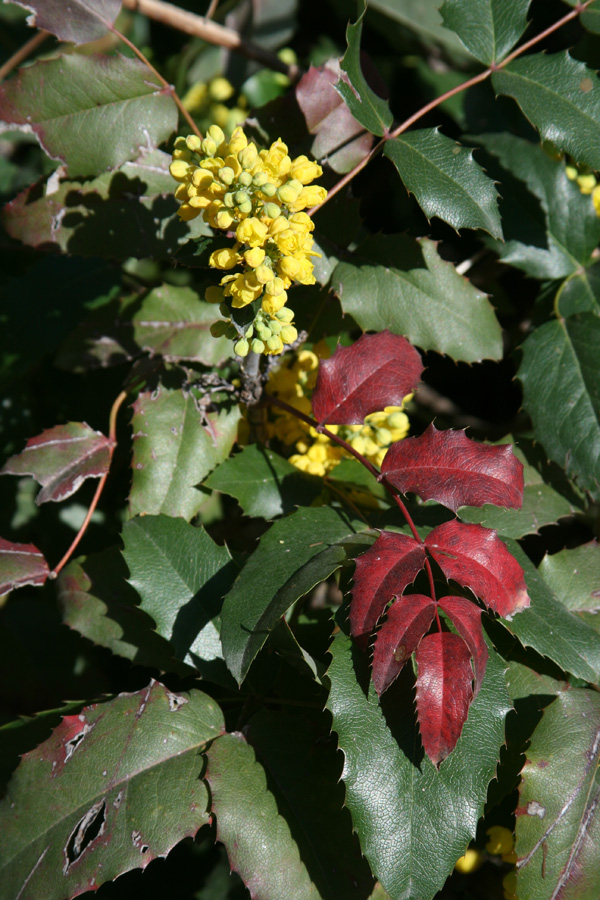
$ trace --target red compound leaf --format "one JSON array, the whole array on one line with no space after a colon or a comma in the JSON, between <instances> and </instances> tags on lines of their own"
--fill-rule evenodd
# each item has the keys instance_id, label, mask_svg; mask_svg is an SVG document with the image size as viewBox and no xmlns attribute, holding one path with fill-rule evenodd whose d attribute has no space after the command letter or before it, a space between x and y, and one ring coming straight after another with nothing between
<instances>
[{"instance_id":1,"label":"red compound leaf","mask_svg":"<svg viewBox=\"0 0 600 900\"><path fill-rule=\"evenodd\" d=\"M449 596L439 599L439 606L447 615L465 642L471 653L475 678L474 683L474 698L478 693L484 677L488 658L488 650L483 635L481 620L482 610L469 600L459 597Z\"/></svg>"},{"instance_id":2,"label":"red compound leaf","mask_svg":"<svg viewBox=\"0 0 600 900\"><path fill-rule=\"evenodd\" d=\"M40 586L44 584L49 574L49 567L41 552L33 544L18 544L0 538L0 596L13 589L29 585Z\"/></svg>"},{"instance_id":3,"label":"red compound leaf","mask_svg":"<svg viewBox=\"0 0 600 900\"><path fill-rule=\"evenodd\" d=\"M453 579L462 586L467 587L490 608L502 616L509 616L529 606L530 602L522 568L493 530L477 525L466 524L453 520L431 530L425 541L425 545L448 579Z\"/></svg>"},{"instance_id":4,"label":"red compound leaf","mask_svg":"<svg viewBox=\"0 0 600 900\"><path fill-rule=\"evenodd\" d=\"M425 563L425 552L423 546L410 536L391 532L382 532L371 548L357 559L350 611L350 623L352 635L362 649L366 649L370 635L386 606L394 596L401 596L406 587L412 582Z\"/></svg>"},{"instance_id":5,"label":"red compound leaf","mask_svg":"<svg viewBox=\"0 0 600 900\"><path fill-rule=\"evenodd\" d=\"M401 406L404 397L415 389L423 369L420 353L404 338L386 330L374 335L363 335L352 347L339 347L330 359L321 361L315 390L312 397L312 404L314 415L320 424L361 424L367 415L391 405Z\"/></svg>"},{"instance_id":6,"label":"red compound leaf","mask_svg":"<svg viewBox=\"0 0 600 900\"><path fill-rule=\"evenodd\" d=\"M372 672L373 681L379 696L389 688L428 630L435 615L435 602L429 597L415 593L397 601L389 608L387 618L377 634L374 650Z\"/></svg>"},{"instance_id":7,"label":"red compound leaf","mask_svg":"<svg viewBox=\"0 0 600 900\"><path fill-rule=\"evenodd\" d=\"M452 752L460 736L473 695L473 673L470 662L471 653L460 635L444 632L425 636L416 650L416 660L418 671L416 690L417 710L422 742L425 752L436 766Z\"/></svg>"},{"instance_id":8,"label":"red compound leaf","mask_svg":"<svg viewBox=\"0 0 600 900\"><path fill-rule=\"evenodd\" d=\"M11 457L0 471L0 474L32 475L43 487L36 498L37 505L50 501L61 501L75 493L85 479L104 476L110 465L112 446L111 441L101 433L93 430L85 423L70 422L64 425L53 427L30 439L22 452Z\"/></svg>"},{"instance_id":9,"label":"red compound leaf","mask_svg":"<svg viewBox=\"0 0 600 900\"><path fill-rule=\"evenodd\" d=\"M472 441L461 431L438 431L432 423L422 435L393 443L382 463L382 473L393 486L403 493L413 492L425 500L433 499L455 511L462 505L481 506L487 503L520 509L523 501L523 465L514 455L510 445L492 446Z\"/></svg>"}]
</instances>

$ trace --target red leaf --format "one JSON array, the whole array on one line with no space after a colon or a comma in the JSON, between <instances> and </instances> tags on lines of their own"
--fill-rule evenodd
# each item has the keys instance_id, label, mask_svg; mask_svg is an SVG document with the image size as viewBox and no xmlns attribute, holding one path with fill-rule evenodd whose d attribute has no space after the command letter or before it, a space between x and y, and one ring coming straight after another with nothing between
<instances>
[{"instance_id":1,"label":"red leaf","mask_svg":"<svg viewBox=\"0 0 600 900\"><path fill-rule=\"evenodd\" d=\"M36 498L37 505L50 501L61 501L75 493L86 478L100 477L107 473L111 461L112 442L101 433L93 430L87 424L70 422L47 430L28 441L24 451L10 458L2 469L0 474L32 475L43 487Z\"/></svg>"},{"instance_id":2,"label":"red leaf","mask_svg":"<svg viewBox=\"0 0 600 900\"><path fill-rule=\"evenodd\" d=\"M469 600L459 597L447 596L438 601L440 607L448 616L465 642L471 653L475 677L474 682L474 698L478 693L484 677L488 658L488 650L483 635L481 620L482 610Z\"/></svg>"},{"instance_id":3,"label":"red leaf","mask_svg":"<svg viewBox=\"0 0 600 900\"><path fill-rule=\"evenodd\" d=\"M339 347L330 359L321 361L315 390L312 397L313 412L320 424L362 424L366 415L392 405L401 405L404 397L415 389L423 369L420 354L405 338L386 330L374 335L362 335L352 347Z\"/></svg>"},{"instance_id":4,"label":"red leaf","mask_svg":"<svg viewBox=\"0 0 600 900\"><path fill-rule=\"evenodd\" d=\"M0 538L0 596L15 588L31 585L40 586L44 584L49 574L49 566L38 548L31 544L18 544Z\"/></svg>"},{"instance_id":5,"label":"red leaf","mask_svg":"<svg viewBox=\"0 0 600 900\"><path fill-rule=\"evenodd\" d=\"M416 659L418 670L416 699L419 724L423 746L427 755L436 766L452 752L460 736L473 694L472 686L473 674L470 663L471 654L461 636L445 632L425 636L416 650Z\"/></svg>"},{"instance_id":6,"label":"red leaf","mask_svg":"<svg viewBox=\"0 0 600 900\"><path fill-rule=\"evenodd\" d=\"M435 614L435 603L430 597L415 594L406 596L392 604L388 611L387 617L377 634L374 650L372 672L372 677L378 696L387 690L399 674L405 663L410 657L429 628Z\"/></svg>"},{"instance_id":7,"label":"red leaf","mask_svg":"<svg viewBox=\"0 0 600 900\"><path fill-rule=\"evenodd\" d=\"M510 445L492 446L472 441L461 431L438 431L432 423L422 435L397 442L391 446L383 461L382 472L390 483L403 493L413 492L425 500L434 499L456 512L461 505L482 506L487 503L520 509L523 501L523 465L514 455Z\"/></svg>"},{"instance_id":8,"label":"red leaf","mask_svg":"<svg viewBox=\"0 0 600 900\"><path fill-rule=\"evenodd\" d=\"M412 582L425 563L425 552L423 546L411 537L400 533L382 532L372 547L365 553L356 559L356 566L350 611L350 619L351 633L361 647L365 650L371 633L389 601L395 596L401 596L406 587Z\"/></svg>"},{"instance_id":9,"label":"red leaf","mask_svg":"<svg viewBox=\"0 0 600 900\"><path fill-rule=\"evenodd\" d=\"M477 525L466 524L453 520L432 530L425 540L426 546L448 579L453 579L462 586L467 587L489 607L502 616L509 616L528 606L530 602L522 568L493 530Z\"/></svg>"}]
</instances>

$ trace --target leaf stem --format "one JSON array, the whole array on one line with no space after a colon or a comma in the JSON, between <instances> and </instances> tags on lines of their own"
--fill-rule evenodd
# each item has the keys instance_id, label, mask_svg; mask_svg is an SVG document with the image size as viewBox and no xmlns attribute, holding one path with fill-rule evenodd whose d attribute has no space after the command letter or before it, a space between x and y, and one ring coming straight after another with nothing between
<instances>
[{"instance_id":1,"label":"leaf stem","mask_svg":"<svg viewBox=\"0 0 600 900\"><path fill-rule=\"evenodd\" d=\"M4 79L12 70L22 62L50 36L49 32L41 30L32 37L0 67L0 81Z\"/></svg>"}]
</instances>

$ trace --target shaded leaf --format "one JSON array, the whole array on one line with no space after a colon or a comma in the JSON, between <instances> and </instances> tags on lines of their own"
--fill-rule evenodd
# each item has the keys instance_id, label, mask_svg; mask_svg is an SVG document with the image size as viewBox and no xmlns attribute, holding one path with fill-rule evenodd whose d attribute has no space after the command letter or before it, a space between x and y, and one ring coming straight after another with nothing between
<instances>
[{"instance_id":1,"label":"shaded leaf","mask_svg":"<svg viewBox=\"0 0 600 900\"><path fill-rule=\"evenodd\" d=\"M438 431L432 423L422 435L394 443L387 452L382 464L382 475L402 493L413 492L425 500L434 499L456 512L460 505L482 506L487 503L518 508L523 504L523 465L515 456L510 445L491 446L471 440L461 431Z\"/></svg>"},{"instance_id":2,"label":"shaded leaf","mask_svg":"<svg viewBox=\"0 0 600 900\"><path fill-rule=\"evenodd\" d=\"M510 616L528 606L530 602L522 569L495 532L478 525L469 525L453 520L434 528L425 539L425 545L448 579L452 579L462 586L467 587L490 608L502 616Z\"/></svg>"},{"instance_id":3,"label":"shaded leaf","mask_svg":"<svg viewBox=\"0 0 600 900\"><path fill-rule=\"evenodd\" d=\"M225 729L221 713L212 698L196 690L184 695L173 694L156 681L146 689L86 708L78 715L66 716L48 740L24 756L0 806L3 829L3 860L0 876L5 896L20 896L22 900L62 900L96 887L132 868L145 868L152 859L167 855L174 845L208 822L208 793L201 779L204 747ZM148 796L162 797L159 815L156 806L148 803Z\"/></svg>"},{"instance_id":4,"label":"shaded leaf","mask_svg":"<svg viewBox=\"0 0 600 900\"><path fill-rule=\"evenodd\" d=\"M320 361L316 386L312 396L313 413L320 424L362 424L366 415L392 405L401 406L405 396L413 391L419 380L423 367L420 355L405 338L385 331L374 335L363 335L350 347L338 347L332 357Z\"/></svg>"},{"instance_id":5,"label":"shaded leaf","mask_svg":"<svg viewBox=\"0 0 600 900\"><path fill-rule=\"evenodd\" d=\"M56 426L27 441L26 447L22 452L11 457L0 470L0 474L31 475L43 486L36 498L37 505L50 501L59 502L73 495L87 478L97 478L107 474L112 454L112 442L101 433L92 429L85 423L70 422L65 425Z\"/></svg>"},{"instance_id":6,"label":"shaded leaf","mask_svg":"<svg viewBox=\"0 0 600 900\"><path fill-rule=\"evenodd\" d=\"M346 30L347 49L341 61L341 67L344 73L336 85L336 89L344 99L352 115L371 133L380 136L387 133L393 122L393 116L389 107L388 101L377 95L370 86L364 76L361 65L360 43L362 30L362 20L366 10L365 8L356 23L349 23Z\"/></svg>"},{"instance_id":7,"label":"shaded leaf","mask_svg":"<svg viewBox=\"0 0 600 900\"><path fill-rule=\"evenodd\" d=\"M443 27L442 18L439 11L440 0L402 0L402 4L394 0L369 0L369 5L391 19L398 22L418 35L426 41L430 41L444 48L451 56L464 64L465 59L472 59L466 51L463 43L458 38L455 32L447 28Z\"/></svg>"},{"instance_id":8,"label":"shaded leaf","mask_svg":"<svg viewBox=\"0 0 600 900\"><path fill-rule=\"evenodd\" d=\"M366 648L370 635L389 602L395 597L400 597L408 585L412 583L425 564L425 554L423 546L411 536L399 533L382 531L378 537L374 545L356 559L350 616L351 633L361 648Z\"/></svg>"},{"instance_id":9,"label":"shaded leaf","mask_svg":"<svg viewBox=\"0 0 600 900\"><path fill-rule=\"evenodd\" d=\"M406 236L392 235L379 235L369 239L358 248L351 262L340 262L333 273L332 285L339 297L343 309L365 330L382 331L386 329L406 336L409 341L425 350L432 350L449 355L456 360L472 362L487 358L499 359L502 355L501 329L487 298L456 272L455 267L441 259L434 243L425 238L418 241Z\"/></svg>"},{"instance_id":10,"label":"shaded leaf","mask_svg":"<svg viewBox=\"0 0 600 900\"><path fill-rule=\"evenodd\" d=\"M483 636L481 620L482 610L471 602L461 597L448 596L439 599L439 606L447 615L470 651L473 665L474 677L474 697L478 694L485 674L488 657L488 650Z\"/></svg>"},{"instance_id":11,"label":"shaded leaf","mask_svg":"<svg viewBox=\"0 0 600 900\"><path fill-rule=\"evenodd\" d=\"M411 594L395 600L387 612L387 617L377 634L373 653L372 676L377 693L381 696L391 685L400 673L404 665L418 646L431 625L435 615L435 604L430 597L417 594Z\"/></svg>"},{"instance_id":12,"label":"shaded leaf","mask_svg":"<svg viewBox=\"0 0 600 900\"><path fill-rule=\"evenodd\" d=\"M40 586L44 584L50 572L49 567L42 553L32 544L24 544L16 543L0 538L0 596L13 589L29 585Z\"/></svg>"},{"instance_id":13,"label":"shaded leaf","mask_svg":"<svg viewBox=\"0 0 600 900\"><path fill-rule=\"evenodd\" d=\"M148 67L138 60L119 56L82 55L74 54L37 62L25 68L0 87L0 119L9 127L26 127L33 130L48 155L65 163L71 177L94 175L138 157L143 150L152 150L177 128L177 109L172 97L160 84L153 84Z\"/></svg>"},{"instance_id":14,"label":"shaded leaf","mask_svg":"<svg viewBox=\"0 0 600 900\"><path fill-rule=\"evenodd\" d=\"M594 540L588 543L572 549L566 549L551 555L547 554L540 564L539 571L546 583L568 610L578 615L588 626L596 631L600 630L600 547Z\"/></svg>"},{"instance_id":15,"label":"shaded leaf","mask_svg":"<svg viewBox=\"0 0 600 900\"><path fill-rule=\"evenodd\" d=\"M463 44L478 60L488 65L500 62L511 50L524 32L527 25L527 12L532 0L475 0L467 5L461 0L446 0L440 10L445 26L455 31Z\"/></svg>"},{"instance_id":16,"label":"shaded leaf","mask_svg":"<svg viewBox=\"0 0 600 900\"><path fill-rule=\"evenodd\" d=\"M560 286L556 295L556 303L560 315L565 318L583 312L594 312L600 316L600 263L596 263L583 270L580 269L567 278Z\"/></svg>"},{"instance_id":17,"label":"shaded leaf","mask_svg":"<svg viewBox=\"0 0 600 900\"><path fill-rule=\"evenodd\" d=\"M579 17L579 20L585 29L596 34L600 33L600 4L598 0L594 0L586 9L582 11Z\"/></svg>"},{"instance_id":18,"label":"shaded leaf","mask_svg":"<svg viewBox=\"0 0 600 900\"><path fill-rule=\"evenodd\" d=\"M63 0L11 0L34 14L28 18L28 25L48 31L57 36L59 40L79 44L102 38L116 18L121 6L121 0L72 0L66 12Z\"/></svg>"},{"instance_id":19,"label":"shaded leaf","mask_svg":"<svg viewBox=\"0 0 600 900\"><path fill-rule=\"evenodd\" d=\"M407 132L385 143L383 152L394 164L407 190L413 194L429 220L436 216L449 224L456 230L463 228L483 229L496 238L503 238L497 199L498 193L493 182L475 161L471 151L443 135L435 128Z\"/></svg>"}]
</instances>

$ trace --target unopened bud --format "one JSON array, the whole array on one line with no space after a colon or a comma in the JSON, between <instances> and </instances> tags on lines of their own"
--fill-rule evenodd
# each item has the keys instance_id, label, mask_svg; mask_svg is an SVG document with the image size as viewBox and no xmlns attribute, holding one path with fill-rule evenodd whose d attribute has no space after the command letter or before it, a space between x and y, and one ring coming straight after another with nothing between
<instances>
[{"instance_id":1,"label":"unopened bud","mask_svg":"<svg viewBox=\"0 0 600 900\"><path fill-rule=\"evenodd\" d=\"M292 325L288 324L282 327L280 334L282 341L286 344L290 344L296 341L298 337L298 333L296 328Z\"/></svg>"},{"instance_id":2,"label":"unopened bud","mask_svg":"<svg viewBox=\"0 0 600 900\"><path fill-rule=\"evenodd\" d=\"M270 218L275 219L280 216L281 212L281 207L277 203L273 202L269 202L263 205L263 210L264 214Z\"/></svg>"},{"instance_id":3,"label":"unopened bud","mask_svg":"<svg viewBox=\"0 0 600 900\"><path fill-rule=\"evenodd\" d=\"M268 180L268 176L265 172L259 171L253 177L252 181L255 186L259 188L266 184Z\"/></svg>"},{"instance_id":4,"label":"unopened bud","mask_svg":"<svg viewBox=\"0 0 600 900\"><path fill-rule=\"evenodd\" d=\"M243 358L247 356L249 351L249 345L248 341L244 338L242 338L235 343L234 347L234 351L236 355Z\"/></svg>"},{"instance_id":5,"label":"unopened bud","mask_svg":"<svg viewBox=\"0 0 600 900\"><path fill-rule=\"evenodd\" d=\"M201 144L202 151L206 156L210 157L214 157L217 151L217 144L210 136L205 137Z\"/></svg>"},{"instance_id":6,"label":"unopened bud","mask_svg":"<svg viewBox=\"0 0 600 900\"><path fill-rule=\"evenodd\" d=\"M239 174L238 181L239 183L246 187L250 186L252 183L252 177L249 172L244 171Z\"/></svg>"},{"instance_id":7,"label":"unopened bud","mask_svg":"<svg viewBox=\"0 0 600 900\"><path fill-rule=\"evenodd\" d=\"M264 352L265 346L264 342L258 338L254 338L251 343L251 349L253 353L260 354Z\"/></svg>"},{"instance_id":8,"label":"unopened bud","mask_svg":"<svg viewBox=\"0 0 600 900\"><path fill-rule=\"evenodd\" d=\"M228 185L228 186L232 184L235 178L235 174L233 169L228 166L224 166L218 171L218 175L222 183Z\"/></svg>"},{"instance_id":9,"label":"unopened bud","mask_svg":"<svg viewBox=\"0 0 600 900\"><path fill-rule=\"evenodd\" d=\"M269 182L268 182L261 186L261 191L265 196L269 197L273 197L277 190L276 186Z\"/></svg>"},{"instance_id":10,"label":"unopened bud","mask_svg":"<svg viewBox=\"0 0 600 900\"><path fill-rule=\"evenodd\" d=\"M201 147L201 140L196 134L192 134L187 136L185 141L187 148L191 151L198 151Z\"/></svg>"}]
</instances>

